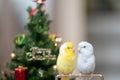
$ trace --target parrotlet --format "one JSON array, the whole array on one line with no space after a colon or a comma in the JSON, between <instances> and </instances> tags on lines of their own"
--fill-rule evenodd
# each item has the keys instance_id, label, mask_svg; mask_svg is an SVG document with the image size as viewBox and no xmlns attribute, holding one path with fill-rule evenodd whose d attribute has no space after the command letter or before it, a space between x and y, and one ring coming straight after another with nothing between
<instances>
[{"instance_id":1,"label":"parrotlet","mask_svg":"<svg viewBox=\"0 0 120 80\"><path fill-rule=\"evenodd\" d=\"M92 44L88 43L90 42L83 41L79 43L78 46L78 52L77 56L78 54L77 59L77 69L78 69L80 73L85 74L93 74L95 67L95 59L94 50Z\"/></svg>"},{"instance_id":2,"label":"parrotlet","mask_svg":"<svg viewBox=\"0 0 120 80\"><path fill-rule=\"evenodd\" d=\"M74 46L72 42L65 42L65 43L61 45L58 58L57 61L57 69L60 75L68 75L72 73L76 66L76 59L75 52L73 48L74 48ZM69 80L69 78L63 78L60 80Z\"/></svg>"}]
</instances>

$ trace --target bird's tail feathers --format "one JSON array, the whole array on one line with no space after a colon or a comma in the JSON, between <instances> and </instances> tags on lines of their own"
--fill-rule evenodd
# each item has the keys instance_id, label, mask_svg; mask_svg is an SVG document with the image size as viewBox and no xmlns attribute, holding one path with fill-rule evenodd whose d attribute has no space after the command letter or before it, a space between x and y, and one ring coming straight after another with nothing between
<instances>
[{"instance_id":1,"label":"bird's tail feathers","mask_svg":"<svg viewBox=\"0 0 120 80\"><path fill-rule=\"evenodd\" d=\"M69 78L63 78L60 80L69 80Z\"/></svg>"}]
</instances>

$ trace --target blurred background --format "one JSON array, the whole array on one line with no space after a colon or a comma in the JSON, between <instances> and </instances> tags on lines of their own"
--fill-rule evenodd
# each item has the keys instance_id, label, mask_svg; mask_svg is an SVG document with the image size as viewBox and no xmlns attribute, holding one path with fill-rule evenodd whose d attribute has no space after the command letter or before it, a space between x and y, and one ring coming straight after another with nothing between
<instances>
[{"instance_id":1,"label":"blurred background","mask_svg":"<svg viewBox=\"0 0 120 80\"><path fill-rule=\"evenodd\" d=\"M52 20L52 23L50 27L50 33L55 33L61 36L63 40L63 42L67 41L71 41L74 42L75 46L77 47L78 42L83 41L81 40L86 40L93 44L96 58L96 67L95 72L103 74L105 78L105 80L119 80L120 74L120 47L120 0L47 0L45 6L46 10L49 15L51 20ZM35 3L32 2L32 0L0 0L0 45L1 43L0 50L0 71L4 70L6 69L5 64L10 61L10 54L12 53L14 45L13 42L15 35L19 34L20 33L26 32L24 29L24 25L26 24L28 15L26 11L27 7L30 6L35 7Z\"/></svg>"}]
</instances>

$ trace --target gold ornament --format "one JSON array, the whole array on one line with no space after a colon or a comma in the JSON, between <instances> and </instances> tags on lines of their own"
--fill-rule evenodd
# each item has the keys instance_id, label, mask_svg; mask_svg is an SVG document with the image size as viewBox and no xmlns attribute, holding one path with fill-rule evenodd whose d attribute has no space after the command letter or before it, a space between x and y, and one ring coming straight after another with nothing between
<instances>
[{"instance_id":1,"label":"gold ornament","mask_svg":"<svg viewBox=\"0 0 120 80\"><path fill-rule=\"evenodd\" d=\"M28 69L28 67L24 67L20 65L19 64L18 68Z\"/></svg>"},{"instance_id":2,"label":"gold ornament","mask_svg":"<svg viewBox=\"0 0 120 80\"><path fill-rule=\"evenodd\" d=\"M58 45L62 42L62 38L61 37L57 37L55 40L55 46L60 46Z\"/></svg>"},{"instance_id":3,"label":"gold ornament","mask_svg":"<svg viewBox=\"0 0 120 80\"><path fill-rule=\"evenodd\" d=\"M55 46L59 46L60 42L61 44L62 38L55 34L49 34L49 38L53 41L55 42Z\"/></svg>"},{"instance_id":4,"label":"gold ornament","mask_svg":"<svg viewBox=\"0 0 120 80\"><path fill-rule=\"evenodd\" d=\"M49 38L53 41L55 42L55 40L57 36L56 34L49 34Z\"/></svg>"},{"instance_id":5,"label":"gold ornament","mask_svg":"<svg viewBox=\"0 0 120 80\"><path fill-rule=\"evenodd\" d=\"M56 42L58 42L58 43L62 41L62 38L58 37L57 39L56 37Z\"/></svg>"},{"instance_id":6,"label":"gold ornament","mask_svg":"<svg viewBox=\"0 0 120 80\"><path fill-rule=\"evenodd\" d=\"M57 71L57 66L55 65L53 65L53 70L56 71Z\"/></svg>"},{"instance_id":7,"label":"gold ornament","mask_svg":"<svg viewBox=\"0 0 120 80\"><path fill-rule=\"evenodd\" d=\"M15 53L11 53L11 57L13 61L16 57Z\"/></svg>"}]
</instances>

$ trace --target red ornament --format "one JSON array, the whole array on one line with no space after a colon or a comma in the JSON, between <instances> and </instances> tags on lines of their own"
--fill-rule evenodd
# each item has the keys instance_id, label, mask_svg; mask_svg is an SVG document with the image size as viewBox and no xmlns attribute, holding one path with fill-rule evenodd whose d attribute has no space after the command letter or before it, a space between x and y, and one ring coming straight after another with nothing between
<instances>
[{"instance_id":1,"label":"red ornament","mask_svg":"<svg viewBox=\"0 0 120 80\"><path fill-rule=\"evenodd\" d=\"M20 66L17 68L15 68L15 80L27 80L27 68L25 67Z\"/></svg>"},{"instance_id":2,"label":"red ornament","mask_svg":"<svg viewBox=\"0 0 120 80\"><path fill-rule=\"evenodd\" d=\"M43 4L44 4L46 0L42 0Z\"/></svg>"},{"instance_id":3,"label":"red ornament","mask_svg":"<svg viewBox=\"0 0 120 80\"><path fill-rule=\"evenodd\" d=\"M42 2L45 2L47 0L42 0Z\"/></svg>"},{"instance_id":4,"label":"red ornament","mask_svg":"<svg viewBox=\"0 0 120 80\"><path fill-rule=\"evenodd\" d=\"M30 12L30 17L34 16L35 15L37 11L37 7Z\"/></svg>"}]
</instances>

